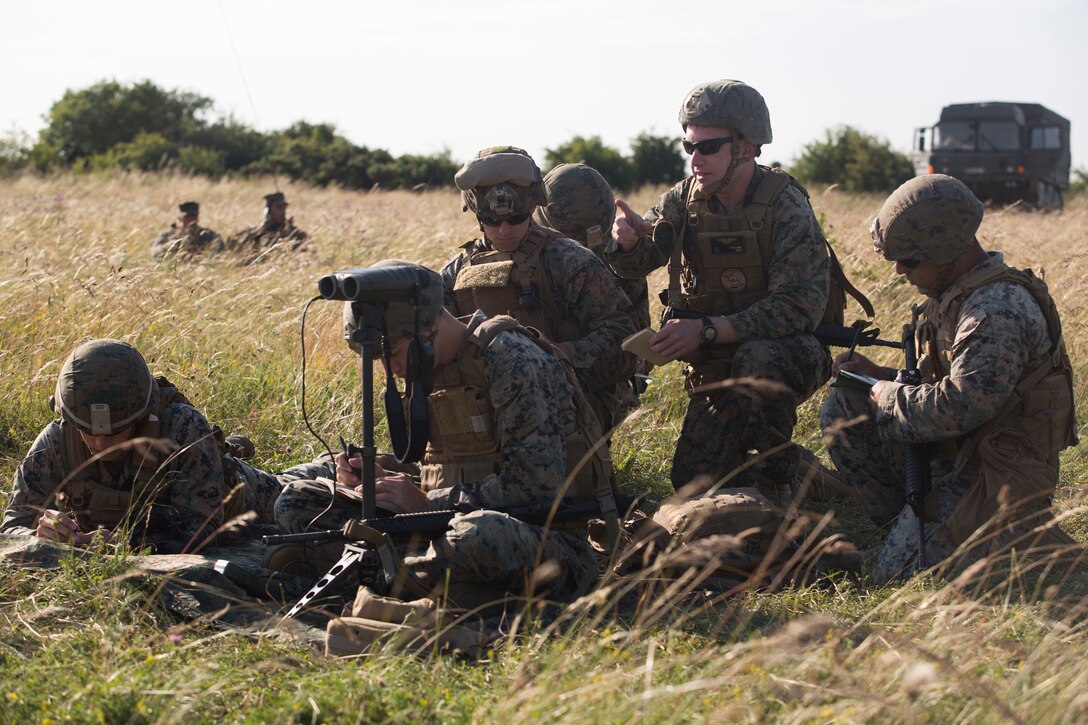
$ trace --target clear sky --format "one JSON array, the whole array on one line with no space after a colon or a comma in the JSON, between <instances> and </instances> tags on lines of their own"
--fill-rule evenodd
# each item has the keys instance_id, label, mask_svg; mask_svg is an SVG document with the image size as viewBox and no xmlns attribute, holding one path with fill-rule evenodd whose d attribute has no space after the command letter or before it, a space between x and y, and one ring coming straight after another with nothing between
<instances>
[{"instance_id":1,"label":"clear sky","mask_svg":"<svg viewBox=\"0 0 1088 725\"><path fill-rule=\"evenodd\" d=\"M1088 167L1088 40L1088 0L750 0L744 3L704 0L543 0L428 0L376 1L188 0L171 4L157 0L0 0L4 31L0 49L0 133L38 132L51 105L68 89L80 89L107 78L129 83L147 78L164 88L191 90L214 99L216 110L262 130L280 129L298 120L332 123L353 142L401 154L449 151L461 162L483 147L507 143L525 147L542 162L544 150L577 135L596 135L626 153L630 139L641 131L680 135L676 114L686 91L706 79L739 78L759 89L769 104L775 138L761 160L789 162L828 128L848 123L908 151L914 127L935 123L943 104L1000 99L1043 103L1072 121L1073 167Z\"/></svg>"}]
</instances>

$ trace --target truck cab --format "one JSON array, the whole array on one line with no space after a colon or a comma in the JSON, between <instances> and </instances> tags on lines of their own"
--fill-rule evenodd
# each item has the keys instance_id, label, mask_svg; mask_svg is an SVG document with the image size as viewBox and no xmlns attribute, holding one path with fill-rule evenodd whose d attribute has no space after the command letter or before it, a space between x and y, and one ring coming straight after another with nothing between
<instances>
[{"instance_id":1,"label":"truck cab","mask_svg":"<svg viewBox=\"0 0 1088 725\"><path fill-rule=\"evenodd\" d=\"M1063 204L1062 192L1069 188L1070 158L1070 124L1067 119L1039 104L1006 102L981 102L949 105L942 109L938 123L933 126L916 128L911 156L916 174L939 173L950 175L964 182L981 200L996 204L1011 204L1019 201L1033 208L1060 209Z\"/></svg>"}]
</instances>

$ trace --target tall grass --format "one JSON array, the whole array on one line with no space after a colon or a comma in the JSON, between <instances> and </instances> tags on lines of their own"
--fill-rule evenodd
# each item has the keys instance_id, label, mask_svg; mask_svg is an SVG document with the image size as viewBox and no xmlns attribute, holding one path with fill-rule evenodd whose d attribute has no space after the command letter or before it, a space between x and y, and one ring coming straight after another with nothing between
<instances>
[{"instance_id":1,"label":"tall grass","mask_svg":"<svg viewBox=\"0 0 1088 725\"><path fill-rule=\"evenodd\" d=\"M125 562L73 559L52 572L0 567L0 721L154 722L232 720L264 721L633 720L1076 722L1088 718L1084 577L1008 561L990 570L915 579L899 587L878 587L841 577L776 591L714 596L692 581L664 590L620 581L555 618L522 618L508 625L517 632L476 663L380 651L360 660L326 660L285 629L263 638L226 635L204 623L180 621L162 607L162 590L125 575ZM50 414L47 404L61 363L78 341L103 335L128 340L225 430L247 433L257 444L259 465L275 470L309 458L320 450L301 422L299 329L302 308L321 274L394 256L438 266L476 230L453 192L354 192L286 186L290 214L312 237L304 254L274 254L262 263L242 267L228 256L154 265L147 255L152 238L174 218L179 200L199 199L203 223L225 234L258 221L267 183L132 174L11 179L0 184L0 475L6 481ZM1011 264L1043 269L1063 316L1084 421L1088 360L1085 304L1088 201L1076 197L1061 215L990 210L980 233L986 247L1003 250ZM866 229L882 198L813 189L813 206L825 215L837 252L855 283L873 299L885 337L896 337L918 297L872 251ZM315 302L306 321L307 399L311 419L323 436L359 438L358 362L340 339L338 305ZM678 364L656 370L644 407L615 434L615 457L625 485L667 492L669 463L684 406ZM1065 453L1056 505L1077 540L1088 540L1082 491L1088 467L1084 444ZM876 535L849 500L831 503L844 530L871 545ZM803 405L796 439L817 452L819 395ZM650 189L628 200L644 209L656 196ZM898 362L889 350L875 354L886 365ZM664 286L664 271L656 272L650 287Z\"/></svg>"}]
</instances>

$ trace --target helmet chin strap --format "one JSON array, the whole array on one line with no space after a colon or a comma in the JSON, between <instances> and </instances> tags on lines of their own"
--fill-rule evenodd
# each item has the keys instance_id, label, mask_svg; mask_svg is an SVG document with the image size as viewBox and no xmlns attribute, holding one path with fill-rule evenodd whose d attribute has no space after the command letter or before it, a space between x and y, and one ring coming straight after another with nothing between
<instances>
[{"instance_id":1,"label":"helmet chin strap","mask_svg":"<svg viewBox=\"0 0 1088 725\"><path fill-rule=\"evenodd\" d=\"M730 185L733 179L736 171L741 164L753 159L755 157L741 157L740 152L740 144L735 142L730 144L731 148L731 160L722 179L712 185L705 187L699 185L695 192L695 200L704 202L715 196Z\"/></svg>"}]
</instances>

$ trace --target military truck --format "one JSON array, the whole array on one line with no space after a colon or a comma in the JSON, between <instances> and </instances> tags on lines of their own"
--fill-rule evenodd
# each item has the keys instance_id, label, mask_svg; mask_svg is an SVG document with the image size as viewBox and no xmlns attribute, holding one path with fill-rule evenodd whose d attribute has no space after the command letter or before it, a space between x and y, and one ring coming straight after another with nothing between
<instances>
[{"instance_id":1,"label":"military truck","mask_svg":"<svg viewBox=\"0 0 1088 725\"><path fill-rule=\"evenodd\" d=\"M942 110L936 126L916 128L912 156L916 174L943 173L961 180L982 200L997 204L1008 204L1019 201L1034 208L1059 209L1063 206L1062 191L1069 188L1070 158L1070 121L1039 104L1010 102L979 102L948 105Z\"/></svg>"}]
</instances>

